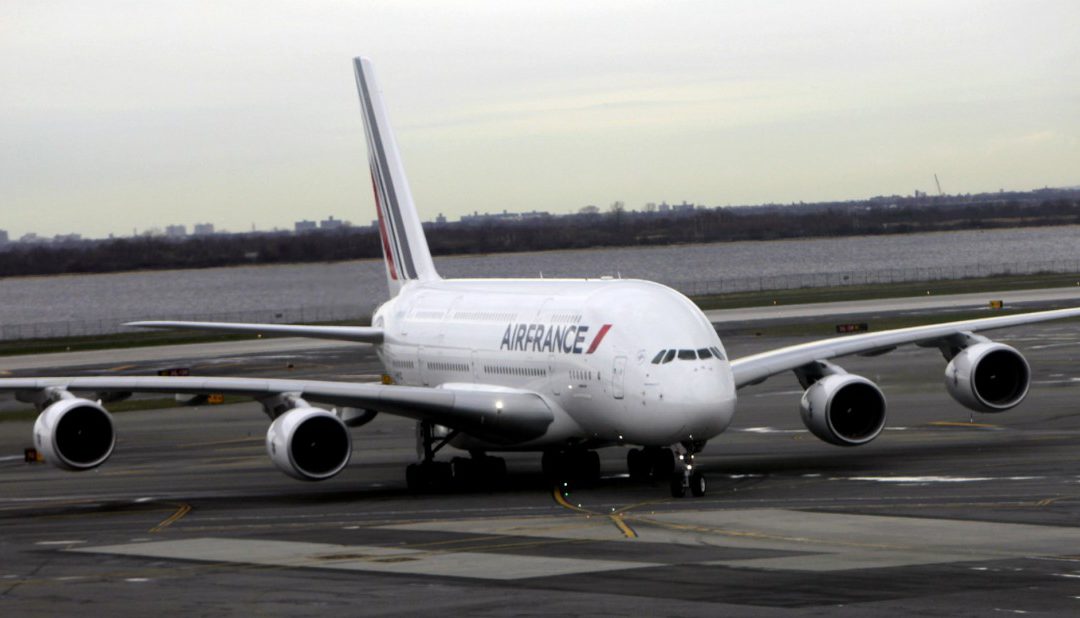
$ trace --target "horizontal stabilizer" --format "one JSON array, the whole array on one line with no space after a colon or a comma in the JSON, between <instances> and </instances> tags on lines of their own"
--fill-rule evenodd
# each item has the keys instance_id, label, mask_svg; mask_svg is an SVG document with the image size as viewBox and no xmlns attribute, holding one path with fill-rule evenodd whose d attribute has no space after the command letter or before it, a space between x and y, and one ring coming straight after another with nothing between
<instances>
[{"instance_id":1,"label":"horizontal stabilizer","mask_svg":"<svg viewBox=\"0 0 1080 618\"><path fill-rule=\"evenodd\" d=\"M177 321L139 321L124 324L131 327L179 330L189 330L236 333L282 337L297 337L327 339L377 344L383 342L383 329L374 327L338 326L314 326L278 324Z\"/></svg>"}]
</instances>

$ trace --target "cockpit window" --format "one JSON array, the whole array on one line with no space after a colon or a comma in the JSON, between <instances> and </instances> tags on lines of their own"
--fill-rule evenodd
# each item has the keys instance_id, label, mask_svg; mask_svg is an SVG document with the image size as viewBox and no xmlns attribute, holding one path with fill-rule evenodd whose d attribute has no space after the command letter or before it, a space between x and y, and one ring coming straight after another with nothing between
<instances>
[{"instance_id":1,"label":"cockpit window","mask_svg":"<svg viewBox=\"0 0 1080 618\"><path fill-rule=\"evenodd\" d=\"M668 350L664 358L663 363L669 363L675 358L676 354L676 350Z\"/></svg>"},{"instance_id":2,"label":"cockpit window","mask_svg":"<svg viewBox=\"0 0 1080 618\"><path fill-rule=\"evenodd\" d=\"M651 362L653 364L659 364L662 360L667 350L660 350L656 355Z\"/></svg>"},{"instance_id":3,"label":"cockpit window","mask_svg":"<svg viewBox=\"0 0 1080 618\"><path fill-rule=\"evenodd\" d=\"M721 360L725 360L725 357L723 353L715 346L710 348L713 354L716 358Z\"/></svg>"},{"instance_id":4,"label":"cockpit window","mask_svg":"<svg viewBox=\"0 0 1080 618\"><path fill-rule=\"evenodd\" d=\"M678 350L678 356L679 360L695 360L697 357L694 350Z\"/></svg>"},{"instance_id":5,"label":"cockpit window","mask_svg":"<svg viewBox=\"0 0 1080 618\"><path fill-rule=\"evenodd\" d=\"M712 352L709 351L709 348L702 348L697 351L697 357L703 360L707 360L712 358Z\"/></svg>"}]
</instances>

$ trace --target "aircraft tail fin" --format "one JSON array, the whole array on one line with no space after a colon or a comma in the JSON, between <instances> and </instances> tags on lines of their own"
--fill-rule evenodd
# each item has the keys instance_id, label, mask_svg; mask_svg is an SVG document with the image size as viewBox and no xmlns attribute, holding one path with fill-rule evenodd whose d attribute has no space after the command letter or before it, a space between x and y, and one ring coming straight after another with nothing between
<instances>
[{"instance_id":1,"label":"aircraft tail fin","mask_svg":"<svg viewBox=\"0 0 1080 618\"><path fill-rule=\"evenodd\" d=\"M377 209L379 229L391 295L395 295L407 281L438 279L418 213L415 207L395 139L375 76L372 61L363 57L357 57L353 61L366 134L370 169Z\"/></svg>"}]
</instances>

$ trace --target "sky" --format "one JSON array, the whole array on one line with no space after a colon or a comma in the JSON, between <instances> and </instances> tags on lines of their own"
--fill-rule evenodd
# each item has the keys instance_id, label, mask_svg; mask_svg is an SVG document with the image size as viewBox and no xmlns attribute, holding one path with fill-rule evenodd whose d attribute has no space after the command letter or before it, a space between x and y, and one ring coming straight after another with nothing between
<instances>
[{"instance_id":1,"label":"sky","mask_svg":"<svg viewBox=\"0 0 1080 618\"><path fill-rule=\"evenodd\" d=\"M936 172L946 194L1080 185L1080 4L1074 0L972 1L677 1L313 1L193 2L7 0L0 4L0 228L11 233L124 235L170 224L209 222L228 230L291 228L294 221L334 216L365 225L374 218L363 131L350 59L360 54L373 58L421 218L506 210L566 213L591 203L604 208L618 199L634 210L649 202L693 202L710 206L840 200L933 190Z\"/></svg>"}]
</instances>

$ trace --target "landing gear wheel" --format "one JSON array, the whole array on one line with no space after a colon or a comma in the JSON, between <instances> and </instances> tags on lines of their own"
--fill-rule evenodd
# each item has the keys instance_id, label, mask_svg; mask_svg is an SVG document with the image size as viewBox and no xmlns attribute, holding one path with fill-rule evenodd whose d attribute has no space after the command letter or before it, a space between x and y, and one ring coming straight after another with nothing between
<instances>
[{"instance_id":1,"label":"landing gear wheel","mask_svg":"<svg viewBox=\"0 0 1080 618\"><path fill-rule=\"evenodd\" d=\"M422 476L419 464L409 464L406 469L406 480L408 489L413 492L419 492L422 488Z\"/></svg>"},{"instance_id":2,"label":"landing gear wheel","mask_svg":"<svg viewBox=\"0 0 1080 618\"><path fill-rule=\"evenodd\" d=\"M691 493L694 497L701 497L705 496L707 487L706 479L703 473L699 470L694 470L690 476L689 481L689 486Z\"/></svg>"},{"instance_id":3,"label":"landing gear wheel","mask_svg":"<svg viewBox=\"0 0 1080 618\"><path fill-rule=\"evenodd\" d=\"M681 498L685 497L687 487L685 475L681 472L672 475L670 479L670 487L672 498Z\"/></svg>"},{"instance_id":4,"label":"landing gear wheel","mask_svg":"<svg viewBox=\"0 0 1080 618\"><path fill-rule=\"evenodd\" d=\"M423 491L443 490L449 487L453 477L450 463L446 462L427 461L416 464L410 464L406 469L406 479L408 488L412 491L418 492Z\"/></svg>"},{"instance_id":5,"label":"landing gear wheel","mask_svg":"<svg viewBox=\"0 0 1080 618\"><path fill-rule=\"evenodd\" d=\"M558 480L562 472L560 464L561 460L560 453L553 451L544 451L542 455L541 464L543 474L546 479L551 480Z\"/></svg>"},{"instance_id":6,"label":"landing gear wheel","mask_svg":"<svg viewBox=\"0 0 1080 618\"><path fill-rule=\"evenodd\" d=\"M675 456L671 449L665 448L647 451L645 452L648 456L654 478L661 479L669 477L675 472L676 466L676 461Z\"/></svg>"},{"instance_id":7,"label":"landing gear wheel","mask_svg":"<svg viewBox=\"0 0 1080 618\"><path fill-rule=\"evenodd\" d=\"M634 448L629 450L627 454L627 468L631 479L638 481L648 479L650 472L650 462L642 450Z\"/></svg>"},{"instance_id":8,"label":"landing gear wheel","mask_svg":"<svg viewBox=\"0 0 1080 618\"><path fill-rule=\"evenodd\" d=\"M599 480L601 473L601 466L599 454L595 451L587 451L582 453L580 473L581 480L591 481L595 481Z\"/></svg>"},{"instance_id":9,"label":"landing gear wheel","mask_svg":"<svg viewBox=\"0 0 1080 618\"><path fill-rule=\"evenodd\" d=\"M600 475L600 457L595 451L577 450L566 450L564 451L547 451L543 454L541 464L545 477L550 480L561 481L565 480L588 481L596 481Z\"/></svg>"},{"instance_id":10,"label":"landing gear wheel","mask_svg":"<svg viewBox=\"0 0 1080 618\"><path fill-rule=\"evenodd\" d=\"M506 474L506 464L504 459L481 454L467 458L461 457L455 457L452 461L454 484L463 489L477 488L497 484L505 480Z\"/></svg>"}]
</instances>

